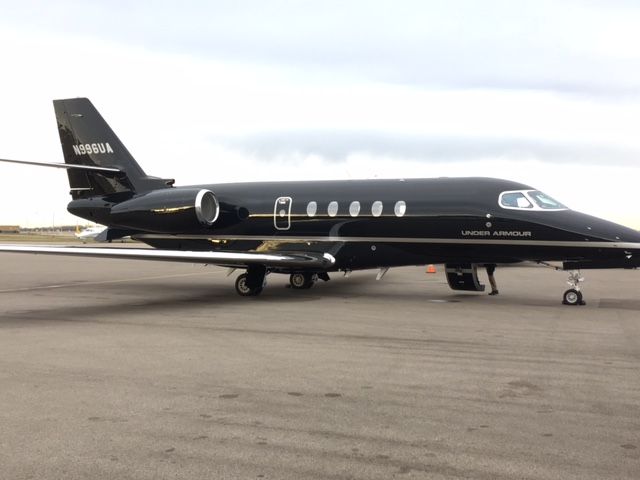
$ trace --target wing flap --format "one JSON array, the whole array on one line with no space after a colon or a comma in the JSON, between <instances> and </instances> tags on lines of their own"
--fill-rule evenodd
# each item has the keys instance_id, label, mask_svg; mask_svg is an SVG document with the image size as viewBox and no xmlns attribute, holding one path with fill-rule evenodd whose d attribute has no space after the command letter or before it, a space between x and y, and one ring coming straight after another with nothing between
<instances>
[{"instance_id":1,"label":"wing flap","mask_svg":"<svg viewBox=\"0 0 640 480\"><path fill-rule=\"evenodd\" d=\"M22 245L0 245L0 252L91 257L176 262L210 264L215 265L241 267L251 265L262 265L268 267L295 268L308 268L327 269L335 263L335 258L328 253L304 252L284 252L270 253L221 251L186 251L131 248L108 248L61 246Z\"/></svg>"}]
</instances>

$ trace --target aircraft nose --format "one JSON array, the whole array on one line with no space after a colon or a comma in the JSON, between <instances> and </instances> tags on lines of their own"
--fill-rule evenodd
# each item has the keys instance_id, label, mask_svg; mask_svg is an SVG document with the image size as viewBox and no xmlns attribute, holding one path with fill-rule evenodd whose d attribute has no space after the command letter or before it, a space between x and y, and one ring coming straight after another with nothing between
<instances>
[{"instance_id":1,"label":"aircraft nose","mask_svg":"<svg viewBox=\"0 0 640 480\"><path fill-rule=\"evenodd\" d=\"M580 234L588 238L607 241L618 242L640 243L640 232L622 225L583 213L570 211L558 217L557 227Z\"/></svg>"},{"instance_id":2,"label":"aircraft nose","mask_svg":"<svg viewBox=\"0 0 640 480\"><path fill-rule=\"evenodd\" d=\"M615 241L638 243L640 242L640 232L622 225L593 217L591 217L592 221L587 223L587 232L600 238Z\"/></svg>"}]
</instances>

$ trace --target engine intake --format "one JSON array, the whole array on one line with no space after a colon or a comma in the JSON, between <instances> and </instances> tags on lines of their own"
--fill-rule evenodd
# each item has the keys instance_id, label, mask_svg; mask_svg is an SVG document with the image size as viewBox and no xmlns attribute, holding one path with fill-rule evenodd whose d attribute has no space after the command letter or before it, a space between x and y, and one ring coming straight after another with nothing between
<instances>
[{"instance_id":1,"label":"engine intake","mask_svg":"<svg viewBox=\"0 0 640 480\"><path fill-rule=\"evenodd\" d=\"M215 196L211 191L202 189L197 193L195 201L195 211L197 219L204 225L212 225L218 218L220 208L217 200Z\"/></svg>"},{"instance_id":2,"label":"engine intake","mask_svg":"<svg viewBox=\"0 0 640 480\"><path fill-rule=\"evenodd\" d=\"M153 191L133 198L113 206L110 213L112 223L123 227L159 233L175 233L209 227L215 223L220 213L219 203L214 193L207 189L181 188L172 188Z\"/></svg>"}]
</instances>

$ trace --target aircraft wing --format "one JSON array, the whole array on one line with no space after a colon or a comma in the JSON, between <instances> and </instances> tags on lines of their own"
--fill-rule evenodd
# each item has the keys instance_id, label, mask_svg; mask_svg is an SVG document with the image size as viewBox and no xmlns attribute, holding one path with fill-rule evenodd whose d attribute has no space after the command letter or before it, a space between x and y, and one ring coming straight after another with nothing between
<instances>
[{"instance_id":1,"label":"aircraft wing","mask_svg":"<svg viewBox=\"0 0 640 480\"><path fill-rule=\"evenodd\" d=\"M328 269L335 263L335 259L330 253L302 252L276 252L272 253L221 251L186 251L139 248L105 248L62 246L16 245L0 245L0 252L93 257L108 258L163 261L206 264L235 267L245 267L249 265L262 265L268 267Z\"/></svg>"}]
</instances>

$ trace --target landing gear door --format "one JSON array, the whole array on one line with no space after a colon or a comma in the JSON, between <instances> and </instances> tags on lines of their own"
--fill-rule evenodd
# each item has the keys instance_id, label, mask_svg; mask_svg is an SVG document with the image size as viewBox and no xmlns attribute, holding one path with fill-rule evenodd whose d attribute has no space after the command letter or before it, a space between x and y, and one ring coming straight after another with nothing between
<instances>
[{"instance_id":1,"label":"landing gear door","mask_svg":"<svg viewBox=\"0 0 640 480\"><path fill-rule=\"evenodd\" d=\"M291 224L290 220L292 201L291 197L280 197L275 201L274 212L274 225L277 230L289 230Z\"/></svg>"}]
</instances>

